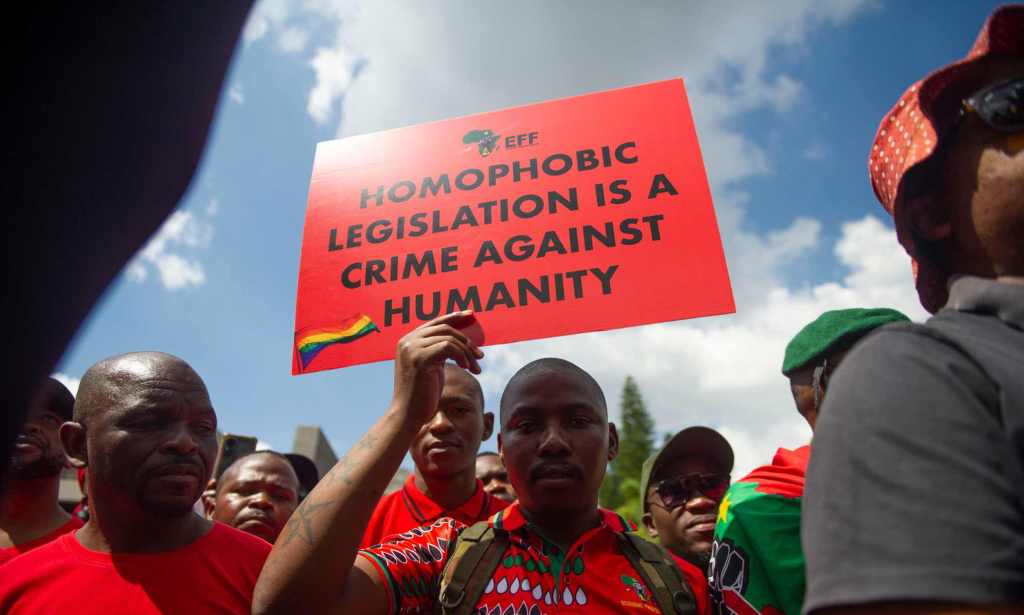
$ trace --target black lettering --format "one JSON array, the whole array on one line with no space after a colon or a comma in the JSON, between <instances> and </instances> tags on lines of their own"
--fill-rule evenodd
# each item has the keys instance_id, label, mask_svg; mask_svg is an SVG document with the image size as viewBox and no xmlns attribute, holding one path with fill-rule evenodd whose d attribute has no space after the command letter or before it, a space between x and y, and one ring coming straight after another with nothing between
<instances>
[{"instance_id":1,"label":"black lettering","mask_svg":"<svg viewBox=\"0 0 1024 615\"><path fill-rule=\"evenodd\" d=\"M420 188L419 198L424 198L429 189L432 196L437 196L439 190L443 190L444 194L450 194L451 191L449 179L447 174L442 174L436 182L430 177L424 178Z\"/></svg>"},{"instance_id":2,"label":"black lettering","mask_svg":"<svg viewBox=\"0 0 1024 615\"><path fill-rule=\"evenodd\" d=\"M533 254L534 248L531 242L531 238L526 235L517 235L508 239L505 244L505 248L504 253L507 260L515 262L526 260ZM524 244L518 251L516 247L517 244Z\"/></svg>"},{"instance_id":3,"label":"black lettering","mask_svg":"<svg viewBox=\"0 0 1024 615\"><path fill-rule=\"evenodd\" d=\"M420 294L416 296L416 316L418 320L423 321L429 320L436 317L440 314L441 306L441 295L440 291L434 291L431 295L434 304L429 312L424 309L424 295Z\"/></svg>"},{"instance_id":4,"label":"black lettering","mask_svg":"<svg viewBox=\"0 0 1024 615\"><path fill-rule=\"evenodd\" d=\"M440 271L443 273L455 271L457 270L457 246L447 246L440 249Z\"/></svg>"},{"instance_id":5,"label":"black lettering","mask_svg":"<svg viewBox=\"0 0 1024 615\"><path fill-rule=\"evenodd\" d=\"M567 252L563 244L556 231L547 231L544 235L537 251L537 258L542 258L549 252L554 252L565 255Z\"/></svg>"},{"instance_id":6,"label":"black lettering","mask_svg":"<svg viewBox=\"0 0 1024 615\"><path fill-rule=\"evenodd\" d=\"M388 192L388 198L395 203L400 203L405 201L412 197L416 192L416 185L411 181L405 180L397 183L390 188ZM405 188L406 192L402 194L397 191L401 188Z\"/></svg>"},{"instance_id":7,"label":"black lettering","mask_svg":"<svg viewBox=\"0 0 1024 615\"><path fill-rule=\"evenodd\" d=\"M525 306L529 303L527 298L528 294L533 296L536 300L542 303L550 302L550 281L547 275L540 276L540 289L527 279L523 278L518 281L519 295L519 306Z\"/></svg>"},{"instance_id":8,"label":"black lettering","mask_svg":"<svg viewBox=\"0 0 1024 615\"><path fill-rule=\"evenodd\" d=\"M624 164L632 164L637 162L639 157L634 153L631 157L627 157L625 150L632 147L635 151L636 143L631 141L620 144L615 151L615 158L620 162Z\"/></svg>"},{"instance_id":9,"label":"black lettering","mask_svg":"<svg viewBox=\"0 0 1024 615\"><path fill-rule=\"evenodd\" d=\"M493 165L488 168L488 186L494 186L498 179L508 175L509 171L509 167L504 164L496 164L498 165Z\"/></svg>"},{"instance_id":10,"label":"black lettering","mask_svg":"<svg viewBox=\"0 0 1024 615\"><path fill-rule=\"evenodd\" d=\"M463 225L478 226L478 223L472 210L468 205L465 205L460 207L455 216L450 228L454 231Z\"/></svg>"},{"instance_id":11,"label":"black lettering","mask_svg":"<svg viewBox=\"0 0 1024 615\"><path fill-rule=\"evenodd\" d=\"M460 172L456 177L455 184L458 189L466 191L474 190L482 184L484 180L484 173L478 169L467 169ZM473 180L472 183L467 183L464 179L468 176L472 176Z\"/></svg>"},{"instance_id":12,"label":"black lettering","mask_svg":"<svg viewBox=\"0 0 1024 615\"><path fill-rule=\"evenodd\" d=\"M577 167L579 171L584 171L593 169L598 167L600 164L594 151L589 149L577 151Z\"/></svg>"},{"instance_id":13,"label":"black lettering","mask_svg":"<svg viewBox=\"0 0 1024 615\"><path fill-rule=\"evenodd\" d=\"M379 185L372 198L374 198L377 206L383 205L383 195L384 187ZM371 197L371 196L367 188L362 189L360 206L361 210L367 208L367 202Z\"/></svg>"},{"instance_id":14,"label":"black lettering","mask_svg":"<svg viewBox=\"0 0 1024 615\"><path fill-rule=\"evenodd\" d=\"M460 294L458 289L452 289L449 293L449 295L446 313L450 313L467 309L471 309L477 312L481 311L481 303L477 286L474 285L467 288L464 294Z\"/></svg>"},{"instance_id":15,"label":"black lettering","mask_svg":"<svg viewBox=\"0 0 1024 615\"><path fill-rule=\"evenodd\" d=\"M631 192L626 188L627 180L623 179L619 179L612 182L609 187L610 192L614 195L610 202L613 204L623 204L628 202L631 197Z\"/></svg>"},{"instance_id":16,"label":"black lettering","mask_svg":"<svg viewBox=\"0 0 1024 615\"><path fill-rule=\"evenodd\" d=\"M629 245L633 245L640 242L643 237L643 233L634 226L639 222L637 218L625 218L619 224L621 233L620 244L624 246Z\"/></svg>"},{"instance_id":17,"label":"black lettering","mask_svg":"<svg viewBox=\"0 0 1024 615\"><path fill-rule=\"evenodd\" d=\"M405 264L401 278L408 279L412 273L418 277L422 276L425 270L432 275L436 273L436 265L433 250L425 250L419 260L414 253L406 254Z\"/></svg>"},{"instance_id":18,"label":"black lettering","mask_svg":"<svg viewBox=\"0 0 1024 615\"><path fill-rule=\"evenodd\" d=\"M374 283L385 283L386 281L382 274L385 268L385 261L377 259L367 261L365 268L365 276L366 284L370 285Z\"/></svg>"},{"instance_id":19,"label":"black lettering","mask_svg":"<svg viewBox=\"0 0 1024 615\"><path fill-rule=\"evenodd\" d=\"M591 268L590 271L600 280L602 288L602 294L606 295L611 294L611 281L619 266L617 265L610 265L607 270L603 270L596 268Z\"/></svg>"},{"instance_id":20,"label":"black lettering","mask_svg":"<svg viewBox=\"0 0 1024 615\"><path fill-rule=\"evenodd\" d=\"M514 308L515 304L509 291L503 282L496 282L493 287L485 309L487 311L491 311L498 305L504 305L509 308Z\"/></svg>"},{"instance_id":21,"label":"black lettering","mask_svg":"<svg viewBox=\"0 0 1024 615\"><path fill-rule=\"evenodd\" d=\"M572 169L573 163L572 158L565 154L557 153L546 158L543 163L542 168L547 175L556 176L562 175ZM554 168L552 165L553 161L558 161L562 162L561 168Z\"/></svg>"},{"instance_id":22,"label":"black lettering","mask_svg":"<svg viewBox=\"0 0 1024 615\"><path fill-rule=\"evenodd\" d=\"M362 225L353 225L347 228L346 248L357 247L361 245L361 241L360 241L362 229Z\"/></svg>"},{"instance_id":23,"label":"black lettering","mask_svg":"<svg viewBox=\"0 0 1024 615\"><path fill-rule=\"evenodd\" d=\"M672 195L676 195L679 193L664 174L658 174L653 178L648 198L652 199L662 192L666 192Z\"/></svg>"},{"instance_id":24,"label":"black lettering","mask_svg":"<svg viewBox=\"0 0 1024 615\"><path fill-rule=\"evenodd\" d=\"M518 182L521 180L521 176L524 170L521 165L520 161L513 161L513 182ZM530 160L526 169L529 173L531 179L537 179L538 173L537 161L535 158Z\"/></svg>"},{"instance_id":25,"label":"black lettering","mask_svg":"<svg viewBox=\"0 0 1024 615\"><path fill-rule=\"evenodd\" d=\"M648 224L650 228L652 242L660 240L660 231L657 223L664 219L664 215L660 214L642 217L642 221Z\"/></svg>"},{"instance_id":26,"label":"black lettering","mask_svg":"<svg viewBox=\"0 0 1024 615\"><path fill-rule=\"evenodd\" d=\"M350 279L349 274L362 268L362 264L359 262L354 262L346 266L343 270L341 276L341 281L344 287L348 289L358 289L361 285L361 280L354 281Z\"/></svg>"},{"instance_id":27,"label":"black lettering","mask_svg":"<svg viewBox=\"0 0 1024 615\"><path fill-rule=\"evenodd\" d=\"M427 215L426 212L420 212L412 215L409 220L409 226L413 229L408 234L409 237L418 237L427 233L429 227L425 221Z\"/></svg>"},{"instance_id":28,"label":"black lettering","mask_svg":"<svg viewBox=\"0 0 1024 615\"><path fill-rule=\"evenodd\" d=\"M578 203L577 190L574 186L569 189L568 197L564 196L556 191L548 191L548 208L550 213L556 213L559 205L570 211L574 211L578 210Z\"/></svg>"},{"instance_id":29,"label":"black lettering","mask_svg":"<svg viewBox=\"0 0 1024 615\"><path fill-rule=\"evenodd\" d=\"M392 320L393 316L397 315L401 316L401 323L406 324L409 320L409 296L401 298L401 307L395 308L392 299L385 300L384 309L384 326L388 327L392 325Z\"/></svg>"},{"instance_id":30,"label":"black lettering","mask_svg":"<svg viewBox=\"0 0 1024 615\"><path fill-rule=\"evenodd\" d=\"M334 251L341 250L342 246L337 244L337 228L332 228L329 233L328 252Z\"/></svg>"},{"instance_id":31,"label":"black lettering","mask_svg":"<svg viewBox=\"0 0 1024 615\"><path fill-rule=\"evenodd\" d=\"M615 236L613 222L605 222L605 233L602 235L598 227L590 225L584 225L582 228L583 233L584 249L588 251L593 250L595 238L606 247L615 247Z\"/></svg>"},{"instance_id":32,"label":"black lettering","mask_svg":"<svg viewBox=\"0 0 1024 615\"><path fill-rule=\"evenodd\" d=\"M578 299L583 298L583 283L582 278L587 275L587 270L577 270L575 271L570 271L565 273L565 276L573 281L574 296Z\"/></svg>"},{"instance_id":33,"label":"black lettering","mask_svg":"<svg viewBox=\"0 0 1024 615\"><path fill-rule=\"evenodd\" d=\"M501 264L502 262L499 252L491 240L485 240L481 245L481 246L474 264L474 267L478 267L482 264L489 261L495 264Z\"/></svg>"},{"instance_id":34,"label":"black lettering","mask_svg":"<svg viewBox=\"0 0 1024 615\"><path fill-rule=\"evenodd\" d=\"M520 195L513 203L512 208L516 216L522 218L530 218L540 214L544 207L544 203L540 196L532 194ZM523 203L531 203L536 206L531 209L524 209Z\"/></svg>"},{"instance_id":35,"label":"black lettering","mask_svg":"<svg viewBox=\"0 0 1024 615\"><path fill-rule=\"evenodd\" d=\"M392 230L390 226L390 221L385 219L386 220L377 220L369 224L366 229L366 238L369 243L374 244L381 243L388 240L392 234ZM384 228L379 234L375 231L379 228Z\"/></svg>"}]
</instances>

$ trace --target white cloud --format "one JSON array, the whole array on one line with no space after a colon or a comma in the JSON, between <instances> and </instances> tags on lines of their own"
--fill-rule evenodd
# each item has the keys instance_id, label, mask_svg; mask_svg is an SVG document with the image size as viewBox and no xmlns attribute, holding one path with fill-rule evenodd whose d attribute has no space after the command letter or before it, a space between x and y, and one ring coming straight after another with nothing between
<instances>
[{"instance_id":1,"label":"white cloud","mask_svg":"<svg viewBox=\"0 0 1024 615\"><path fill-rule=\"evenodd\" d=\"M214 232L212 224L196 216L192 212L179 210L172 213L157 232L129 264L125 273L130 281L141 283L147 280L150 266L155 269L164 288L172 291L190 287L198 287L205 283L206 277L202 263L195 256L187 257L182 254L182 250L197 250L207 247L212 240ZM208 214L211 208L216 212L218 202L214 199L207 208Z\"/></svg>"},{"instance_id":2,"label":"white cloud","mask_svg":"<svg viewBox=\"0 0 1024 615\"><path fill-rule=\"evenodd\" d=\"M281 50L290 53L296 53L302 51L306 46L309 36L308 32L298 27L291 26L282 30L278 38L278 45Z\"/></svg>"},{"instance_id":3,"label":"white cloud","mask_svg":"<svg viewBox=\"0 0 1024 615\"><path fill-rule=\"evenodd\" d=\"M228 94L231 100L240 105L244 103L245 98L243 88L241 84L237 84L230 87L228 91Z\"/></svg>"},{"instance_id":4,"label":"white cloud","mask_svg":"<svg viewBox=\"0 0 1024 615\"><path fill-rule=\"evenodd\" d=\"M315 121L322 124L331 119L335 103L341 99L350 87L357 73L361 60L344 45L339 45L332 48L319 48L310 63L315 72L317 81L309 96L307 107L308 112Z\"/></svg>"},{"instance_id":5,"label":"white cloud","mask_svg":"<svg viewBox=\"0 0 1024 615\"><path fill-rule=\"evenodd\" d=\"M291 11L293 4L290 0L260 0L254 7L243 30L243 38L246 43L254 42L264 37L271 28L280 28L287 20Z\"/></svg>"},{"instance_id":6,"label":"white cloud","mask_svg":"<svg viewBox=\"0 0 1024 615\"><path fill-rule=\"evenodd\" d=\"M62 372L57 372L50 375L55 379L60 382L76 397L81 380L80 378L76 378Z\"/></svg>"}]
</instances>

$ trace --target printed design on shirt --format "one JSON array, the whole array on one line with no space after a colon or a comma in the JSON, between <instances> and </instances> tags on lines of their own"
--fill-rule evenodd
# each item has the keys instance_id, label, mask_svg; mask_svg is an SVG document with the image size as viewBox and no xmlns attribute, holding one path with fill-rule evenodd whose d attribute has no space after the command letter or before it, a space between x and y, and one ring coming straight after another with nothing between
<instances>
[{"instance_id":1,"label":"printed design on shirt","mask_svg":"<svg viewBox=\"0 0 1024 615\"><path fill-rule=\"evenodd\" d=\"M728 539L721 541L716 539L712 544L712 555L709 565L709 589L712 603L718 605L720 615L785 615L782 611L770 605L764 606L760 611L743 596L749 580L748 576L747 557L745 551Z\"/></svg>"},{"instance_id":2,"label":"printed design on shirt","mask_svg":"<svg viewBox=\"0 0 1024 615\"><path fill-rule=\"evenodd\" d=\"M621 575L620 579L627 588L631 590L644 602L648 602L649 600L646 589L640 581L628 575Z\"/></svg>"}]
</instances>

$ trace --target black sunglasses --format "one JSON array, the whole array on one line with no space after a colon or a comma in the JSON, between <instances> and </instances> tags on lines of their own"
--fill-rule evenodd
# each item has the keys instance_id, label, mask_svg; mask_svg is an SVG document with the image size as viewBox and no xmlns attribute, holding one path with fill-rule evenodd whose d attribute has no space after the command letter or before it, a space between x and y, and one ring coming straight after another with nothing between
<instances>
[{"instance_id":1,"label":"black sunglasses","mask_svg":"<svg viewBox=\"0 0 1024 615\"><path fill-rule=\"evenodd\" d=\"M989 86L962 100L958 124L969 114L974 113L987 125L996 131L1011 133L1024 131L1024 79L1018 78Z\"/></svg>"},{"instance_id":2,"label":"black sunglasses","mask_svg":"<svg viewBox=\"0 0 1024 615\"><path fill-rule=\"evenodd\" d=\"M654 487L661 500L663 507L669 510L682 506L699 495L704 495L710 499L718 501L723 497L730 484L730 476L723 474L701 474L696 473L668 478L658 482Z\"/></svg>"}]
</instances>

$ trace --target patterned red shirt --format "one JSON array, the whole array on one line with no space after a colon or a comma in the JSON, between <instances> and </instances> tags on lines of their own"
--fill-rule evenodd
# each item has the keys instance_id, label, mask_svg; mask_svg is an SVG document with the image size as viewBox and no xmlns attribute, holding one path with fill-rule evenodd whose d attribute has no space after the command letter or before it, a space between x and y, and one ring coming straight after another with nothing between
<instances>
[{"instance_id":1,"label":"patterned red shirt","mask_svg":"<svg viewBox=\"0 0 1024 615\"><path fill-rule=\"evenodd\" d=\"M413 528L431 524L441 518L452 518L461 523L468 526L484 520L508 506L508 502L492 496L484 491L482 482L477 480L475 493L464 503L454 510L447 511L416 487L414 475L410 475L401 489L383 497L378 504L365 531L360 546L367 547L380 543L386 538L409 530Z\"/></svg>"},{"instance_id":2,"label":"patterned red shirt","mask_svg":"<svg viewBox=\"0 0 1024 615\"><path fill-rule=\"evenodd\" d=\"M532 615L583 613L590 615L660 613L652 593L620 550L617 534L632 530L625 520L611 511L599 509L601 524L586 532L565 552L544 538L524 518L517 502L488 519L492 526L509 532L510 543L492 578L476 606L477 612L485 615L505 613ZM449 553L459 534L466 526L452 519L444 518L394 537L385 543L360 551L359 556L371 562L388 594L390 614L432 614L438 591L438 582ZM701 612L706 614L706 598Z\"/></svg>"}]
</instances>

